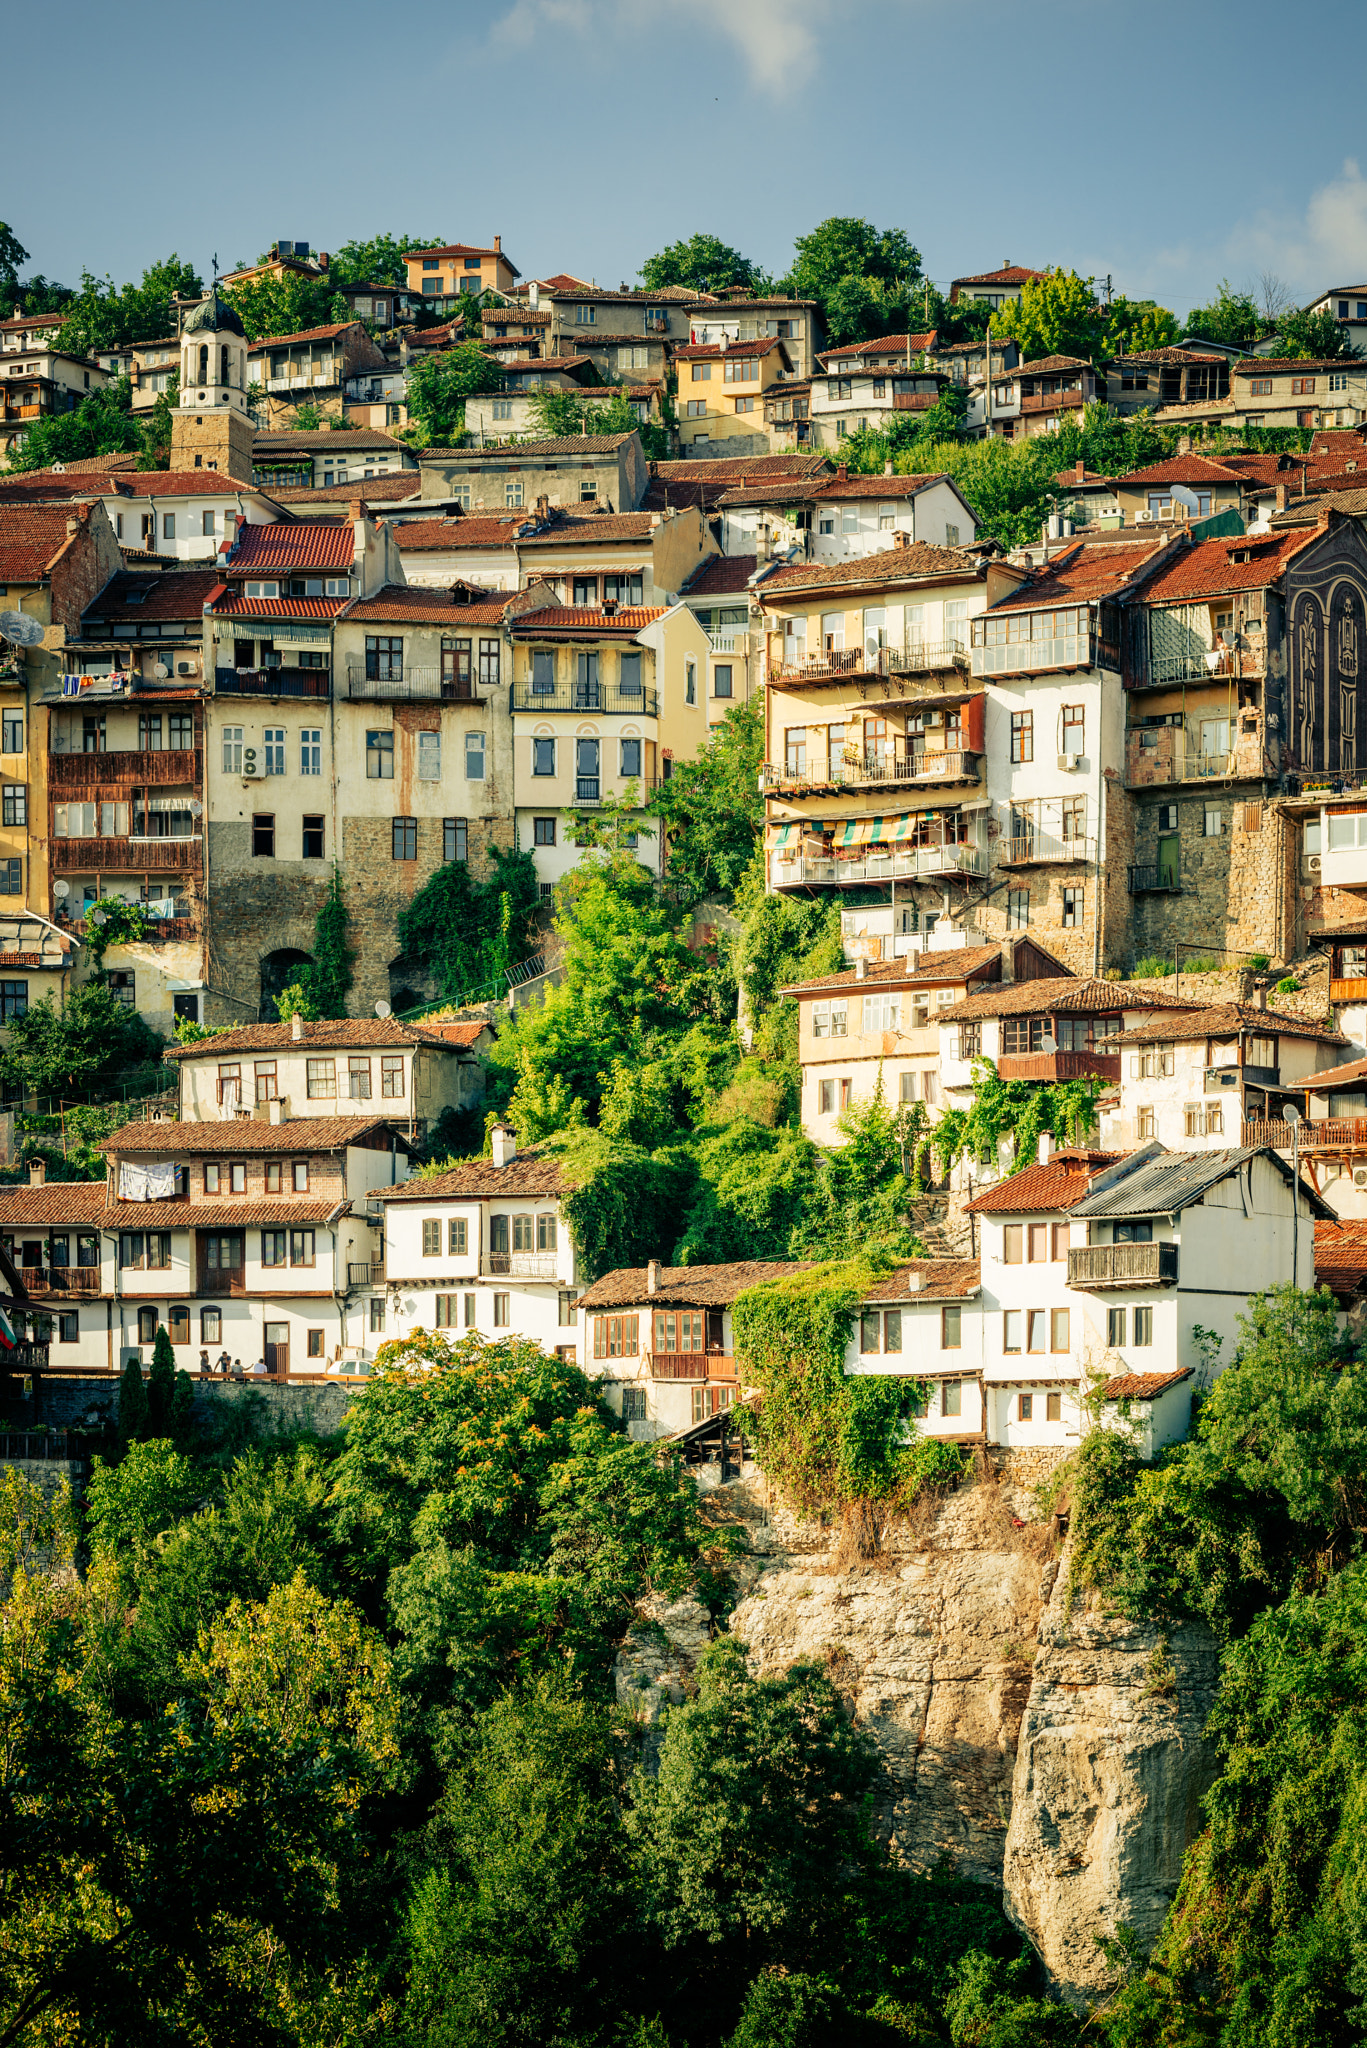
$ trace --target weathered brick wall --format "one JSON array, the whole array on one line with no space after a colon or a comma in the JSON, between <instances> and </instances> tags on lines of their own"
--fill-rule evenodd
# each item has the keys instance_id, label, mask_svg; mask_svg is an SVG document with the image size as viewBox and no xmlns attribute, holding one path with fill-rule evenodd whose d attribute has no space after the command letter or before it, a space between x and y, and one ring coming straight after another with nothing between
<instances>
[{"instance_id":1,"label":"weathered brick wall","mask_svg":"<svg viewBox=\"0 0 1367 2048\"><path fill-rule=\"evenodd\" d=\"M268 1379L225 1380L192 1378L196 1414L210 1429L225 1410L246 1403L256 1432L266 1434L309 1429L325 1436L336 1432L361 1388L356 1384L321 1379L317 1384L276 1383ZM36 1411L32 1401L11 1400L4 1416L10 1427L21 1429L40 1423L55 1429L96 1428L117 1418L118 1381L111 1377L85 1379L74 1377L41 1379Z\"/></svg>"},{"instance_id":2,"label":"weathered brick wall","mask_svg":"<svg viewBox=\"0 0 1367 2048\"><path fill-rule=\"evenodd\" d=\"M258 1018L262 961L268 954L288 947L312 957L315 923L330 884L330 872L320 865L252 857L250 820L211 822L208 829L210 908L206 937L206 1022L217 1024L253 1022Z\"/></svg>"},{"instance_id":3,"label":"weathered brick wall","mask_svg":"<svg viewBox=\"0 0 1367 2048\"><path fill-rule=\"evenodd\" d=\"M1157 863L1159 805L1177 805L1180 848L1180 892L1139 894L1132 899L1129 957L1117 946L1115 964L1132 967L1136 959L1157 955L1173 960L1176 943L1246 954L1265 954L1275 962L1297 952L1295 857L1279 808L1251 792L1232 792L1227 783L1193 789L1190 785L1132 792L1124 800L1132 815L1133 861L1144 865ZM1219 808L1222 830L1218 835L1205 833L1206 807ZM1126 878L1122 867L1111 882L1123 892Z\"/></svg>"}]
</instances>

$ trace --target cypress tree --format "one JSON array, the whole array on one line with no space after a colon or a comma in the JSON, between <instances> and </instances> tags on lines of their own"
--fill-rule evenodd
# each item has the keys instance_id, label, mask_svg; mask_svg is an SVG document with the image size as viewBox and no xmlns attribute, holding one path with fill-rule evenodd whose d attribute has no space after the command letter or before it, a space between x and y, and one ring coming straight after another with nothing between
<instances>
[{"instance_id":1,"label":"cypress tree","mask_svg":"<svg viewBox=\"0 0 1367 2048\"><path fill-rule=\"evenodd\" d=\"M125 1366L120 1380L118 1403L118 1426L121 1439L127 1444L146 1436L149 1411L149 1403L139 1358L135 1355Z\"/></svg>"},{"instance_id":2,"label":"cypress tree","mask_svg":"<svg viewBox=\"0 0 1367 2048\"><path fill-rule=\"evenodd\" d=\"M165 1325L158 1325L146 1393L150 1415L150 1435L158 1438L170 1435L176 1376L174 1351Z\"/></svg>"}]
</instances>

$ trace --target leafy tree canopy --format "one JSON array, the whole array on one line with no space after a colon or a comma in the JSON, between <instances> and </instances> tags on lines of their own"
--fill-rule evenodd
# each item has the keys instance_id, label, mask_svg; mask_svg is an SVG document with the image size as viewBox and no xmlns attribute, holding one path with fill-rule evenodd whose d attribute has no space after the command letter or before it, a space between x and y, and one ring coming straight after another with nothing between
<instances>
[{"instance_id":1,"label":"leafy tree canopy","mask_svg":"<svg viewBox=\"0 0 1367 2048\"><path fill-rule=\"evenodd\" d=\"M878 230L872 223L855 217L831 217L795 242L795 257L781 287L796 297L817 300L829 339L834 345L905 330L911 316L910 299L921 276L921 256L902 229Z\"/></svg>"},{"instance_id":2,"label":"leafy tree canopy","mask_svg":"<svg viewBox=\"0 0 1367 2048\"><path fill-rule=\"evenodd\" d=\"M174 254L146 268L140 281L117 286L109 276L102 279L83 271L80 288L65 309L66 317L59 333L59 346L80 354L170 337L177 331L172 299L198 295L204 289L197 270Z\"/></svg>"},{"instance_id":3,"label":"leafy tree canopy","mask_svg":"<svg viewBox=\"0 0 1367 2048\"><path fill-rule=\"evenodd\" d=\"M249 342L291 334L353 318L350 308L326 276L314 279L291 270L279 274L267 273L221 286L223 296L230 301L242 320Z\"/></svg>"},{"instance_id":4,"label":"leafy tree canopy","mask_svg":"<svg viewBox=\"0 0 1367 2048\"><path fill-rule=\"evenodd\" d=\"M639 271L643 283L650 291L670 286L682 287L702 293L715 293L733 286L762 292L769 281L763 270L714 235L699 233L670 245L644 261Z\"/></svg>"},{"instance_id":5,"label":"leafy tree canopy","mask_svg":"<svg viewBox=\"0 0 1367 2048\"><path fill-rule=\"evenodd\" d=\"M757 782L764 746L762 707L759 700L733 706L693 760L676 763L672 775L653 792L651 807L667 835L667 875L692 901L711 894L732 895L750 862L764 816L764 801Z\"/></svg>"},{"instance_id":6,"label":"leafy tree canopy","mask_svg":"<svg viewBox=\"0 0 1367 2048\"><path fill-rule=\"evenodd\" d=\"M121 1003L103 982L91 981L69 992L60 1011L50 996L31 1006L26 1015L11 1021L6 1045L0 1053L0 1075L13 1086L40 1096L79 1097L117 1093L121 1083L159 1059L163 1043L138 1014Z\"/></svg>"},{"instance_id":7,"label":"leafy tree canopy","mask_svg":"<svg viewBox=\"0 0 1367 2048\"><path fill-rule=\"evenodd\" d=\"M1263 330L1256 302L1250 292L1237 292L1225 278L1214 300L1207 306L1195 308L1188 313L1184 331L1189 335L1241 348L1249 348Z\"/></svg>"},{"instance_id":8,"label":"leafy tree canopy","mask_svg":"<svg viewBox=\"0 0 1367 2048\"><path fill-rule=\"evenodd\" d=\"M1180 330L1175 315L1152 300L1131 300L1117 295L1106 309L1106 321L1102 353L1108 358L1120 353L1132 353L1172 346L1179 340Z\"/></svg>"},{"instance_id":9,"label":"leafy tree canopy","mask_svg":"<svg viewBox=\"0 0 1367 2048\"><path fill-rule=\"evenodd\" d=\"M1092 280L1079 277L1076 272L1057 269L1024 283L1018 301L1002 305L993 316L992 332L995 337L1011 336L1016 340L1023 362L1055 355L1064 355L1090 361L1101 355L1105 318L1097 302Z\"/></svg>"},{"instance_id":10,"label":"leafy tree canopy","mask_svg":"<svg viewBox=\"0 0 1367 2048\"><path fill-rule=\"evenodd\" d=\"M409 365L407 400L414 436L423 446L450 446L464 433L464 401L472 395L503 390L505 381L501 368L475 341L465 340L448 351L420 356Z\"/></svg>"},{"instance_id":11,"label":"leafy tree canopy","mask_svg":"<svg viewBox=\"0 0 1367 2048\"><path fill-rule=\"evenodd\" d=\"M68 461L115 452L139 452L149 458L141 466L149 466L155 438L149 423L134 417L131 408L131 385L127 379L120 379L90 393L70 412L40 417L29 426L21 443L10 450L9 467L19 472L44 467L58 461Z\"/></svg>"},{"instance_id":12,"label":"leafy tree canopy","mask_svg":"<svg viewBox=\"0 0 1367 2048\"><path fill-rule=\"evenodd\" d=\"M1281 321L1278 327L1279 342L1276 353L1284 357L1313 360L1333 360L1352 356L1356 353L1346 333L1329 309L1316 312L1295 311Z\"/></svg>"},{"instance_id":13,"label":"leafy tree canopy","mask_svg":"<svg viewBox=\"0 0 1367 2048\"><path fill-rule=\"evenodd\" d=\"M367 239L350 240L330 255L328 280L331 285L357 286L381 282L399 290L407 284L407 269L404 258L406 252L446 246L442 237L381 234Z\"/></svg>"},{"instance_id":14,"label":"leafy tree canopy","mask_svg":"<svg viewBox=\"0 0 1367 2048\"><path fill-rule=\"evenodd\" d=\"M533 948L534 922L540 899L535 863L529 852L489 846L490 867L483 879L475 878L467 862L449 862L437 869L399 915L397 931L403 957L435 979L440 996L448 1000L474 999L478 992L500 984L506 970L522 961Z\"/></svg>"}]
</instances>

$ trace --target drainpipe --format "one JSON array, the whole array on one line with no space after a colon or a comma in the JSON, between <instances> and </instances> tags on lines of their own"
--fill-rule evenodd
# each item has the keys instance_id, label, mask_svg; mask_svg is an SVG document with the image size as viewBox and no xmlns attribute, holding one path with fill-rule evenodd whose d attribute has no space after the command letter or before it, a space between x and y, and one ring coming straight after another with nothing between
<instances>
[{"instance_id":1,"label":"drainpipe","mask_svg":"<svg viewBox=\"0 0 1367 2048\"><path fill-rule=\"evenodd\" d=\"M1107 783L1104 767L1100 776L1100 796L1095 866L1094 943L1093 978L1099 978L1101 903L1103 860L1102 850L1105 836Z\"/></svg>"}]
</instances>

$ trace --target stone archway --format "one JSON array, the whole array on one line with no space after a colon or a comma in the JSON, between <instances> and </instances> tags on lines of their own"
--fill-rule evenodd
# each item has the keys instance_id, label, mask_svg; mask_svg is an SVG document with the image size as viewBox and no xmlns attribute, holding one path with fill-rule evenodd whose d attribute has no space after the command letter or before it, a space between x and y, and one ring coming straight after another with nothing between
<instances>
[{"instance_id":1,"label":"stone archway","mask_svg":"<svg viewBox=\"0 0 1367 2048\"><path fill-rule=\"evenodd\" d=\"M263 957L260 964L260 992L259 1021L278 1022L278 997L296 980L301 967L313 964L309 954L298 949L285 947L277 949Z\"/></svg>"}]
</instances>

